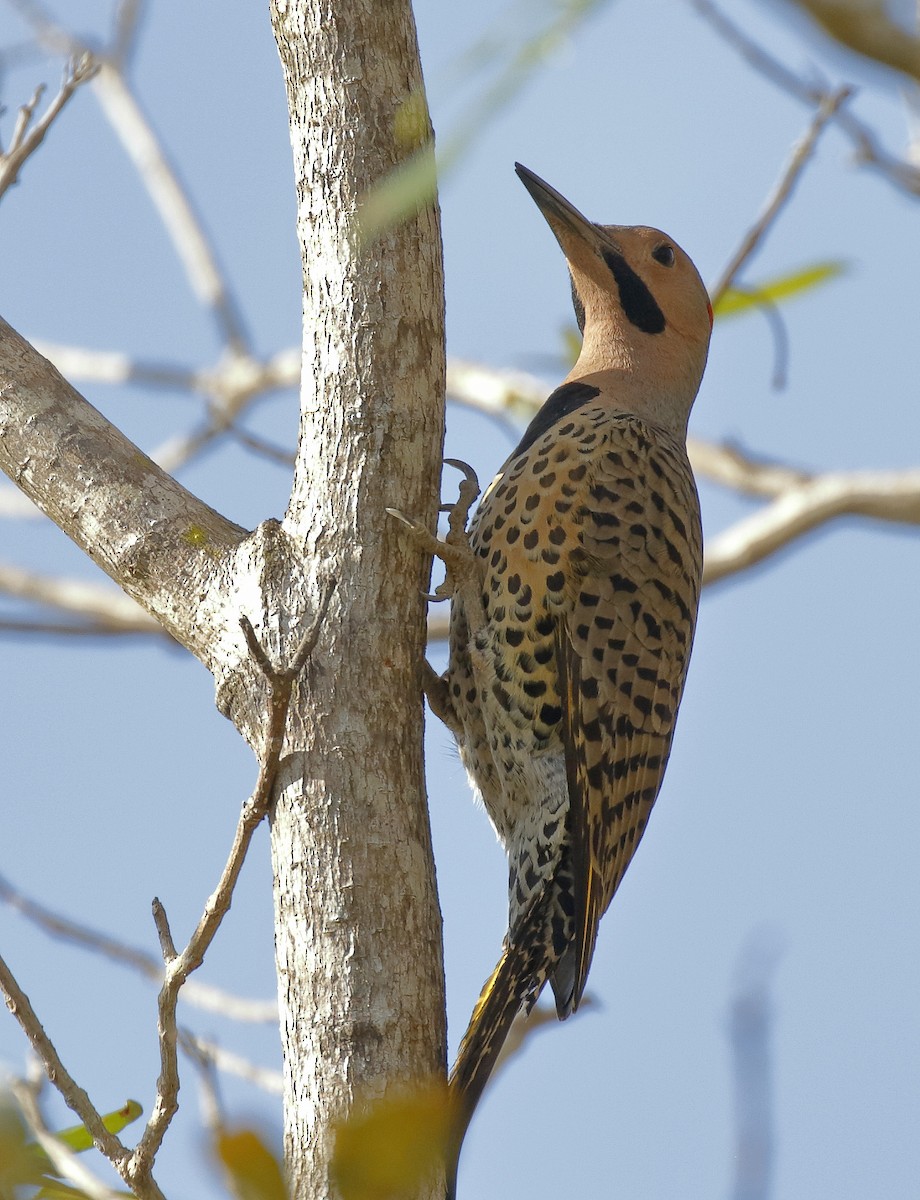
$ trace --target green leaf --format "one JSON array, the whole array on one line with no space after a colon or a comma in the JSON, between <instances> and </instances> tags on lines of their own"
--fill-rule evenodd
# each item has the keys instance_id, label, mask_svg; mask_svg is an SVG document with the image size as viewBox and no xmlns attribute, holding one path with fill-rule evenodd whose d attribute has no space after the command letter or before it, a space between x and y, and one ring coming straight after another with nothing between
<instances>
[{"instance_id":1,"label":"green leaf","mask_svg":"<svg viewBox=\"0 0 920 1200\"><path fill-rule=\"evenodd\" d=\"M794 296L813 289L841 275L847 268L847 263L840 261L829 261L810 265L797 271L770 279L760 284L742 288L729 288L714 307L714 317L721 318L738 315L767 304L775 305Z\"/></svg>"},{"instance_id":2,"label":"green leaf","mask_svg":"<svg viewBox=\"0 0 920 1200\"><path fill-rule=\"evenodd\" d=\"M104 1126L110 1133L118 1134L129 1124L138 1119L144 1110L137 1101L129 1100L119 1109L102 1116ZM93 1147L93 1139L83 1124L57 1132L54 1136L75 1152L83 1152Z\"/></svg>"}]
</instances>

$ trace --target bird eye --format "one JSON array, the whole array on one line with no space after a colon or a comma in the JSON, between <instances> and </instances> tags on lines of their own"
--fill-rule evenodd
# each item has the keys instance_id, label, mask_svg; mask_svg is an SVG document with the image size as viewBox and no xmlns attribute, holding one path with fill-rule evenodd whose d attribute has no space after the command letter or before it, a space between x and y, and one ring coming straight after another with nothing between
<instances>
[{"instance_id":1,"label":"bird eye","mask_svg":"<svg viewBox=\"0 0 920 1200\"><path fill-rule=\"evenodd\" d=\"M674 249L670 244L664 243L655 248L652 253L652 257L657 261L666 267L670 267L674 265L675 259Z\"/></svg>"}]
</instances>

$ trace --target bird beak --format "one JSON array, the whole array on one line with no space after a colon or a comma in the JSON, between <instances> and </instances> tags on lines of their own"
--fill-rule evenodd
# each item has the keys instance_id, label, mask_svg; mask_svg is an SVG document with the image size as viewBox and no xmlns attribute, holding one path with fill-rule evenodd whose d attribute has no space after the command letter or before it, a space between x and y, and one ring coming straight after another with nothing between
<instances>
[{"instance_id":1,"label":"bird beak","mask_svg":"<svg viewBox=\"0 0 920 1200\"><path fill-rule=\"evenodd\" d=\"M533 172L519 163L515 163L515 171L547 221L565 253L567 248L563 239L566 234L573 235L597 251L605 238L600 229L586 217L557 191Z\"/></svg>"}]
</instances>

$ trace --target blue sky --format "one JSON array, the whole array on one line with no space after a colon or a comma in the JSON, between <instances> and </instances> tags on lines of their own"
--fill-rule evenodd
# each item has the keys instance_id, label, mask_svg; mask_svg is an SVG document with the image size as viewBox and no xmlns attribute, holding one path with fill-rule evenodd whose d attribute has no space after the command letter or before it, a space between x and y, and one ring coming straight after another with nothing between
<instances>
[{"instance_id":1,"label":"blue sky","mask_svg":"<svg viewBox=\"0 0 920 1200\"><path fill-rule=\"evenodd\" d=\"M646 838L602 927L589 986L596 1008L539 1036L494 1085L468 1137L460 1188L466 1196L580 1195L692 1200L731 1195L733 1115L727 1021L740 958L751 943L777 948L770 979L776 1140L773 1200L915 1196L920 1167L920 1014L917 758L917 532L852 520L821 530L752 572L706 591L670 770ZM655 224L675 236L712 282L755 217L811 114L743 64L681 0L604 5L485 127L442 183L450 354L560 379L562 330L572 323L565 269L556 244L511 168L522 160L600 222ZM0 871L23 889L91 924L156 950L149 900L162 897L178 937L189 931L219 873L240 804L256 776L250 754L214 707L210 677L183 652L139 640L118 644L2 639L3 810ZM833 128L745 278L750 283L821 260L845 260L844 276L785 307L789 383L774 391L772 335L760 315L718 324L691 432L812 470L907 467L917 463L920 205L853 160L851 144ZM129 165L88 91L78 96L0 207L0 313L25 335L196 366L213 362L219 346ZM207 222L260 350L269 353L299 342L300 276L283 86L264 6L195 5L152 3L132 77ZM149 1109L156 1068L155 993L130 975L42 935L0 907L0 944L74 1073L104 1109L134 1095ZM484 815L475 809L448 735L429 720L429 788L445 929L451 1039L454 1049L505 930L505 865ZM905 150L906 126L899 84L785 19L783 8L740 0L733 16L796 71L858 86L850 105L896 154ZM204 978L245 995L270 998L274 990L268 839L261 833ZM460 53L497 25L493 4L418 2L417 16L435 127L444 140L483 88L486 76L450 83ZM289 474L224 445L182 472L182 482L245 526L283 512ZM85 394L147 450L201 418L197 400L182 396L93 386ZM58 532L34 521L0 523L0 560L89 579L98 574ZM203 1164L190 1069L181 1114L157 1175L170 1197L220 1195ZM445 450L489 477L511 446L492 422L452 407ZM279 1059L275 1029L241 1027L186 1008L188 1025L267 1065ZM0 100L11 111L59 68L25 56L0 77ZM276 442L293 440L297 399L285 393L260 404L249 425ZM704 526L710 538L757 505L704 482ZM275 1101L229 1079L223 1090L231 1114L279 1128ZM105 31L109 5L77 0L56 5L84 35ZM511 45L552 11L536 3L510 8L497 24ZM0 1019L0 1062L21 1071L25 1043L11 1018ZM22 42L22 25L0 7L0 46Z\"/></svg>"}]
</instances>

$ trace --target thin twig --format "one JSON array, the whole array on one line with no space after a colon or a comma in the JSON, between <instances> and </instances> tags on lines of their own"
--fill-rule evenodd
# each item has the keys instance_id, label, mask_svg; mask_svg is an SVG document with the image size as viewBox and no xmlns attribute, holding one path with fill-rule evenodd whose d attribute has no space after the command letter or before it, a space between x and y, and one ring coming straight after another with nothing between
<instances>
[{"instance_id":1,"label":"thin twig","mask_svg":"<svg viewBox=\"0 0 920 1200\"><path fill-rule=\"evenodd\" d=\"M145 0L120 0L113 23L114 29L109 56L118 69L123 72L127 69L136 47L140 27L145 15Z\"/></svg>"},{"instance_id":2,"label":"thin twig","mask_svg":"<svg viewBox=\"0 0 920 1200\"><path fill-rule=\"evenodd\" d=\"M80 616L110 630L124 632L164 633L163 627L143 610L134 600L114 588L63 577L51 577L0 562L0 593L21 600L26 600Z\"/></svg>"},{"instance_id":3,"label":"thin twig","mask_svg":"<svg viewBox=\"0 0 920 1200\"><path fill-rule=\"evenodd\" d=\"M800 101L812 107L818 106L826 96L826 90L800 77L771 55L736 25L710 0L689 0L692 6L747 63L777 86ZM844 132L856 149L857 161L875 169L896 186L912 195L920 195L920 168L891 155L882 148L873 130L846 110L840 110L834 116L835 124Z\"/></svg>"},{"instance_id":4,"label":"thin twig","mask_svg":"<svg viewBox=\"0 0 920 1200\"><path fill-rule=\"evenodd\" d=\"M798 180L814 152L820 136L840 107L850 95L849 88L843 88L823 98L807 132L795 147L789 162L769 197L761 213L744 238L711 291L712 305L716 305L732 284L742 267L754 254L768 231L789 199Z\"/></svg>"},{"instance_id":5,"label":"thin twig","mask_svg":"<svg viewBox=\"0 0 920 1200\"><path fill-rule=\"evenodd\" d=\"M114 63L103 61L93 86L106 117L132 161L159 214L183 265L188 282L201 303L210 310L222 339L233 352L244 355L248 350L249 338L239 306L218 263L217 256L188 193L127 82Z\"/></svg>"},{"instance_id":6,"label":"thin twig","mask_svg":"<svg viewBox=\"0 0 920 1200\"><path fill-rule=\"evenodd\" d=\"M771 498L814 479L814 473L762 458L755 458L744 452L740 446L729 443L717 444L690 437L687 443L688 453L695 473L721 485L743 493Z\"/></svg>"},{"instance_id":7,"label":"thin twig","mask_svg":"<svg viewBox=\"0 0 920 1200\"><path fill-rule=\"evenodd\" d=\"M179 1078L177 1057L178 1035L176 1008L180 991L188 976L199 967L230 906L234 890L254 833L268 811L280 767L288 711L295 684L319 638L335 585L334 579L324 586L315 619L301 641L288 668L275 668L257 640L250 621L244 615L240 622L250 653L269 683L268 719L256 788L242 809L230 853L217 886L205 906L204 912L184 950L176 955L162 905L157 904L155 911L165 962L165 976L158 1000L158 1025L160 1048L160 1070L153 1112L127 1166L127 1179L146 1181L170 1123L178 1107Z\"/></svg>"},{"instance_id":8,"label":"thin twig","mask_svg":"<svg viewBox=\"0 0 920 1200\"><path fill-rule=\"evenodd\" d=\"M202 1093L201 1106L203 1124L211 1136L212 1142L224 1126L224 1118L217 1080L215 1056L209 1043L203 1042L188 1030L179 1028L179 1046L197 1068Z\"/></svg>"},{"instance_id":9,"label":"thin twig","mask_svg":"<svg viewBox=\"0 0 920 1200\"><path fill-rule=\"evenodd\" d=\"M131 968L158 986L164 980L162 959L77 922L34 901L0 875L0 900L49 936L80 946L117 964ZM232 1020L257 1023L277 1023L278 1013L276 1000L246 999L193 979L187 982L182 991L182 999L189 1004Z\"/></svg>"},{"instance_id":10,"label":"thin twig","mask_svg":"<svg viewBox=\"0 0 920 1200\"><path fill-rule=\"evenodd\" d=\"M56 1174L80 1190L81 1194L89 1200L122 1200L121 1196L97 1178L72 1150L49 1130L42 1116L37 1100L35 1088L29 1084L13 1081L8 1085L23 1114L27 1125L49 1160Z\"/></svg>"},{"instance_id":11,"label":"thin twig","mask_svg":"<svg viewBox=\"0 0 920 1200\"><path fill-rule=\"evenodd\" d=\"M52 1082L126 1182L142 1200L165 1200L151 1173L155 1159L178 1105L178 1029L176 1011L180 990L190 974L199 967L227 912L253 835L266 814L273 795L280 766L287 716L295 683L318 641L335 585L334 579L325 584L315 619L303 637L288 668L275 668L258 642L248 617L240 621L249 650L269 684L268 723L256 788L243 807L229 855L218 884L184 950L177 954L164 909L155 901L154 913L164 958L164 977L158 1000L158 1028L160 1052L160 1069L153 1111L134 1150L129 1152L117 1136L109 1132L85 1091L70 1076L41 1025L29 1001L2 958L0 962L0 986L8 1007L24 1030Z\"/></svg>"},{"instance_id":12,"label":"thin twig","mask_svg":"<svg viewBox=\"0 0 920 1200\"><path fill-rule=\"evenodd\" d=\"M17 180L20 172L27 159L38 149L51 126L78 88L92 79L100 68L88 52L68 63L65 75L60 89L42 116L33 124L34 115L44 90L44 86L37 88L31 100L20 108L9 149L0 156L0 198Z\"/></svg>"},{"instance_id":13,"label":"thin twig","mask_svg":"<svg viewBox=\"0 0 920 1200\"><path fill-rule=\"evenodd\" d=\"M41 1024L27 996L18 983L4 960L0 956L0 985L7 1007L19 1024L42 1063L49 1079L57 1089L68 1106L85 1126L96 1144L121 1174L130 1153L117 1136L106 1129L102 1118L87 1094L75 1081L66 1069L50 1039Z\"/></svg>"},{"instance_id":14,"label":"thin twig","mask_svg":"<svg viewBox=\"0 0 920 1200\"><path fill-rule=\"evenodd\" d=\"M36 339L33 343L36 350L50 360L61 373L72 382L95 382L116 385L131 384L171 391L207 394L205 374L179 365L167 363L153 363L134 359L124 352L95 350Z\"/></svg>"},{"instance_id":15,"label":"thin twig","mask_svg":"<svg viewBox=\"0 0 920 1200\"><path fill-rule=\"evenodd\" d=\"M126 53L132 40L139 13L128 0L124 0L118 16L113 50L97 54L99 69L92 86L105 115L133 163L156 208L184 268L189 285L202 304L210 310L221 339L233 354L246 355L250 341L239 305L218 263L217 254L188 194L125 77ZM62 27L37 0L10 0L32 27L39 42L55 51L76 54L88 49L72 34Z\"/></svg>"},{"instance_id":16,"label":"thin twig","mask_svg":"<svg viewBox=\"0 0 920 1200\"><path fill-rule=\"evenodd\" d=\"M281 1094L283 1090L283 1078L280 1071L258 1065L214 1042L201 1038L187 1030L180 1030L180 1043L185 1051L191 1054L195 1052L201 1059L205 1059L220 1071L237 1076L272 1094Z\"/></svg>"}]
</instances>

